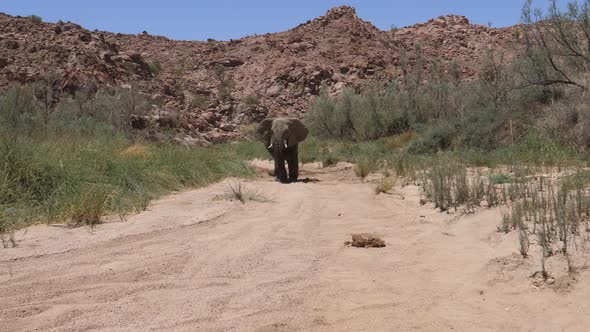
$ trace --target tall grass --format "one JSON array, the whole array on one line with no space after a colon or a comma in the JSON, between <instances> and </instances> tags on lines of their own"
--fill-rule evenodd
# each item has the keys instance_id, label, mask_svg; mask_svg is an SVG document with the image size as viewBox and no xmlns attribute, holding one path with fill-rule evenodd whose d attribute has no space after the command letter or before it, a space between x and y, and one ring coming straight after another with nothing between
<instances>
[{"instance_id":1,"label":"tall grass","mask_svg":"<svg viewBox=\"0 0 590 332\"><path fill-rule=\"evenodd\" d=\"M0 195L0 234L8 234L16 228L36 223L49 222L71 222L77 224L96 224L107 213L122 214L145 209L149 201L169 192L191 187L203 186L228 176L250 176L254 173L244 161L248 155L247 149L240 150L228 144L211 148L189 148L168 144L147 143L130 135L128 130L122 129L121 116L109 117L84 115L70 117L64 112L56 112L49 118L43 118L38 104L26 87L15 87L0 98ZM125 115L125 119L132 117L134 113L130 112Z\"/></svg>"},{"instance_id":2,"label":"tall grass","mask_svg":"<svg viewBox=\"0 0 590 332\"><path fill-rule=\"evenodd\" d=\"M124 136L105 136L95 137L56 137L40 141L33 138L21 138L14 140L4 137L0 139L0 182L0 205L3 209L16 208L29 223L34 222L69 220L86 223L83 211L100 210L121 213L143 208L145 202L169 192L189 187L202 186L227 176L247 176L253 173L242 159L225 146L191 149L164 144L160 145L130 143Z\"/></svg>"}]
</instances>

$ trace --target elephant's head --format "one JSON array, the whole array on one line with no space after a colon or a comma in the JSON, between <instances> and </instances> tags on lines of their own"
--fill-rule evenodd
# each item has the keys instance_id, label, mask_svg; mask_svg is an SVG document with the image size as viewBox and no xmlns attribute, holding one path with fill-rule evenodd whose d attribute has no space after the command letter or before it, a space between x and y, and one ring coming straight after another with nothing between
<instances>
[{"instance_id":1,"label":"elephant's head","mask_svg":"<svg viewBox=\"0 0 590 332\"><path fill-rule=\"evenodd\" d=\"M305 126L299 119L291 118L267 118L258 125L256 132L260 138L266 145L268 149L274 152L275 157L278 155L282 155L284 149L297 146L301 141L305 140L308 134L308 130Z\"/></svg>"}]
</instances>

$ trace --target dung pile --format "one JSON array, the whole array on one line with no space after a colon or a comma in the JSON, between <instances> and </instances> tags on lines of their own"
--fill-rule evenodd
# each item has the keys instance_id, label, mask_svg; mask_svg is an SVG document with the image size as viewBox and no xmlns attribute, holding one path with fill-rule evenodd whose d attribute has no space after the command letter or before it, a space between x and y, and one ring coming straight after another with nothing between
<instances>
[{"instance_id":1,"label":"dung pile","mask_svg":"<svg viewBox=\"0 0 590 332\"><path fill-rule=\"evenodd\" d=\"M346 241L344 246L349 246L361 248L381 248L386 246L385 242L380 238L373 234L365 233L359 234L352 234L352 241Z\"/></svg>"}]
</instances>

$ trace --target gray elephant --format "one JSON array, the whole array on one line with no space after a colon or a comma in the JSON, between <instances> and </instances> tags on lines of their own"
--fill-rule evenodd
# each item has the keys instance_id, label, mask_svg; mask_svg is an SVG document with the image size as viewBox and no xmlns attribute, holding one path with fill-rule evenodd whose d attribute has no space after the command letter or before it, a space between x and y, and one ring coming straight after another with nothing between
<instances>
[{"instance_id":1,"label":"gray elephant","mask_svg":"<svg viewBox=\"0 0 590 332\"><path fill-rule=\"evenodd\" d=\"M274 160L274 172L276 179L282 183L296 182L298 178L298 144L307 138L308 130L300 120L292 118L267 118L260 123L256 130L256 134L264 143ZM289 173L287 178L287 172L285 168L285 160L288 164Z\"/></svg>"}]
</instances>

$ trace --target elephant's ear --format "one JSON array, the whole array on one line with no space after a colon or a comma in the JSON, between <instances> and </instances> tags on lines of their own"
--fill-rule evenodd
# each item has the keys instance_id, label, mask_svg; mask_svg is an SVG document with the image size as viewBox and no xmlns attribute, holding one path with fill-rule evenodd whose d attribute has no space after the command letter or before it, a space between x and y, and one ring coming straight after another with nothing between
<instances>
[{"instance_id":1,"label":"elephant's ear","mask_svg":"<svg viewBox=\"0 0 590 332\"><path fill-rule=\"evenodd\" d=\"M256 136L268 146L270 144L271 136L271 132L272 124L274 120L273 118L268 118L264 120L257 126L256 131Z\"/></svg>"},{"instance_id":2,"label":"elephant's ear","mask_svg":"<svg viewBox=\"0 0 590 332\"><path fill-rule=\"evenodd\" d=\"M294 146L299 143L306 139L306 138L308 134L308 130L305 126L299 119L291 118L288 123L289 129L291 131L291 135L289 138L288 145L290 146Z\"/></svg>"}]
</instances>

